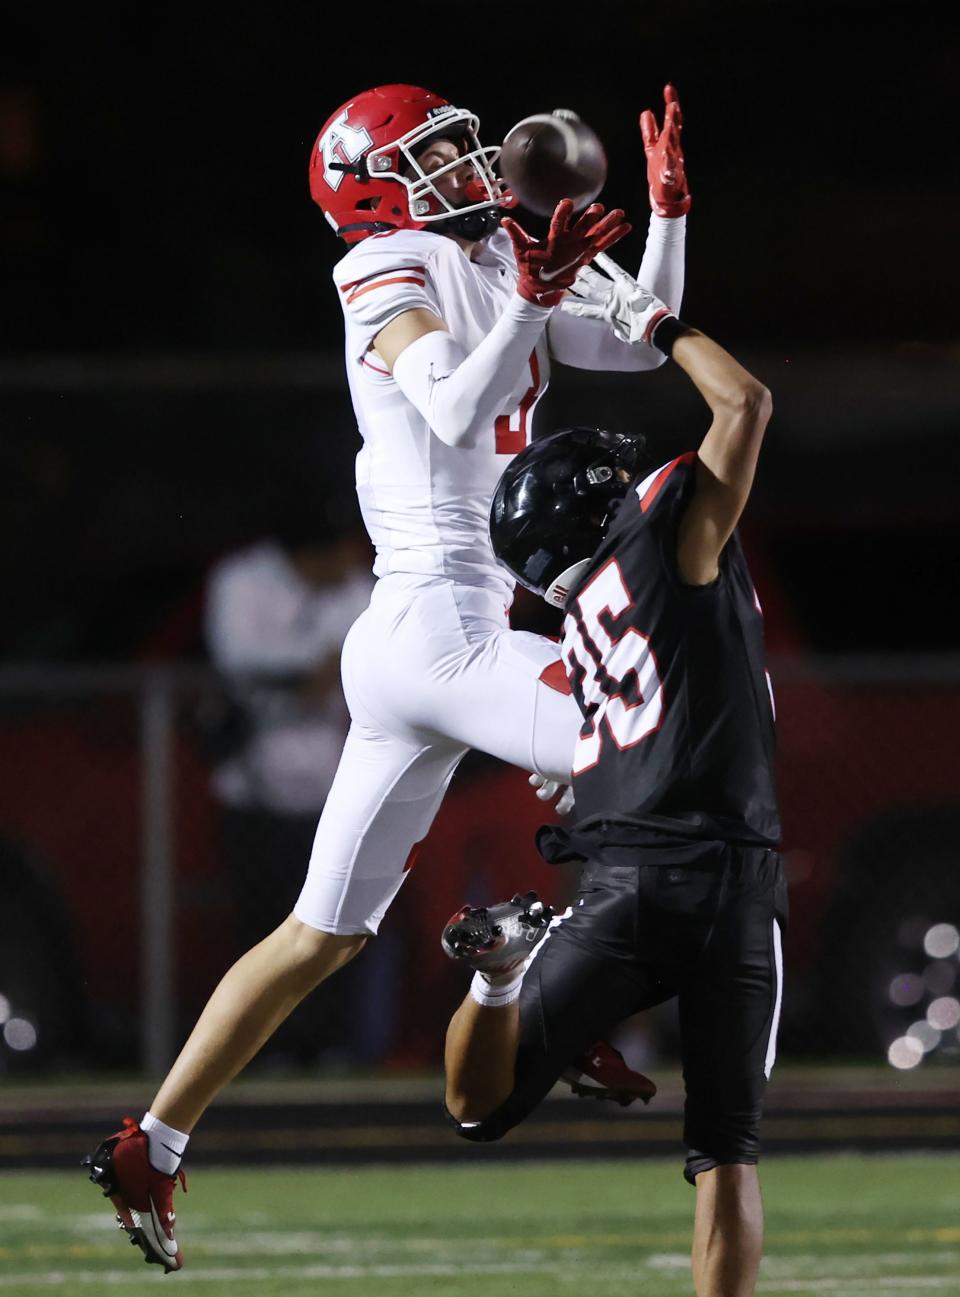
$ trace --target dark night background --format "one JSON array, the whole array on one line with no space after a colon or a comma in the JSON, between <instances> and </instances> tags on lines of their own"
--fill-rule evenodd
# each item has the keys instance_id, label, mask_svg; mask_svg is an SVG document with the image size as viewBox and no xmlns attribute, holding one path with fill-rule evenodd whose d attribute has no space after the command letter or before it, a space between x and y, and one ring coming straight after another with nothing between
<instances>
[{"instance_id":1,"label":"dark night background","mask_svg":"<svg viewBox=\"0 0 960 1297\"><path fill-rule=\"evenodd\" d=\"M635 270L647 217L643 157L635 120L671 79L681 91L692 193L684 316L727 344L772 387L776 409L747 526L754 553L780 592L793 643L821 650L947 649L953 631L949 597L960 549L954 524L960 416L958 297L957 34L933 4L646 3L580 6L423 3L388 6L293 4L73 10L38 3L8 25L0 60L0 155L3 360L0 364L3 618L0 651L9 661L107 659L199 653L196 612L204 574L214 557L292 514L322 511L348 526L356 434L342 376L340 315L328 274L342 250L309 198L305 167L314 135L335 106L362 88L394 80L424 84L480 115L483 142L496 142L519 117L560 105L576 108L605 139L612 169L604 200L626 206L638 227L618 255ZM646 381L557 372L538 423L644 421L656 446L684 449L704 428L697 399L668 367Z\"/></svg>"}]
</instances>

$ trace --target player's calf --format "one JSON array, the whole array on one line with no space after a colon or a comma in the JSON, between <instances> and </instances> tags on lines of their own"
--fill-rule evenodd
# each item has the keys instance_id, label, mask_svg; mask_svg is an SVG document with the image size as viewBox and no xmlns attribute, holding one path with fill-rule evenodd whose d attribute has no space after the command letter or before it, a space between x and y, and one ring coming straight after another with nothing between
<instances>
[{"instance_id":1,"label":"player's calf","mask_svg":"<svg viewBox=\"0 0 960 1297\"><path fill-rule=\"evenodd\" d=\"M490 907L464 907L452 917L442 933L442 947L451 959L475 970L468 994L450 1022L445 1047L446 1084L445 1101L448 1114L460 1133L479 1128L485 1118L499 1107L513 1090L519 1027L518 1003L524 972L532 953L549 930L553 911L532 892Z\"/></svg>"}]
</instances>

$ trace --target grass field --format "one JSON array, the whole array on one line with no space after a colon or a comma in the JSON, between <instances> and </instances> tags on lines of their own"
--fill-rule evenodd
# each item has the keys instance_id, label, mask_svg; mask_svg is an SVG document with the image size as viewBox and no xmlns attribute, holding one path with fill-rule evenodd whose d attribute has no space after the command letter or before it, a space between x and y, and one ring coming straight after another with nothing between
<instances>
[{"instance_id":1,"label":"grass field","mask_svg":"<svg viewBox=\"0 0 960 1297\"><path fill-rule=\"evenodd\" d=\"M670 1297L691 1292L687 1255L694 1194L682 1181L677 1162L621 1162L391 1167L198 1171L178 1208L186 1268L170 1278L147 1266L112 1223L110 1207L81 1174L9 1173L0 1176L0 1297L45 1293L141 1292L160 1282L166 1291L280 1297L485 1297L491 1290L513 1297L634 1297ZM760 1292L804 1297L826 1293L854 1297L888 1294L960 1297L960 1157L898 1156L771 1158L762 1167L767 1214L767 1249Z\"/></svg>"}]
</instances>

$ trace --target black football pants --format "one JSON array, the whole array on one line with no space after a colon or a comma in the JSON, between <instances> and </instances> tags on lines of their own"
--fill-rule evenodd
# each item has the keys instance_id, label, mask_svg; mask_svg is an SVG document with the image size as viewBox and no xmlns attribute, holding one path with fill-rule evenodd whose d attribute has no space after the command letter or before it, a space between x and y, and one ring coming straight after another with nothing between
<instances>
[{"instance_id":1,"label":"black football pants","mask_svg":"<svg viewBox=\"0 0 960 1297\"><path fill-rule=\"evenodd\" d=\"M780 857L775 851L749 845L660 837L650 845L611 848L585 866L573 905L537 951L525 977L520 1002L520 1039L513 1091L503 1104L480 1123L454 1124L463 1137L481 1142L498 1139L527 1115L551 1089L564 1067L628 1016L678 997L685 1096L686 1179L717 1165L757 1162L762 1099L773 1060L781 990L780 936L786 921L786 893Z\"/></svg>"}]
</instances>

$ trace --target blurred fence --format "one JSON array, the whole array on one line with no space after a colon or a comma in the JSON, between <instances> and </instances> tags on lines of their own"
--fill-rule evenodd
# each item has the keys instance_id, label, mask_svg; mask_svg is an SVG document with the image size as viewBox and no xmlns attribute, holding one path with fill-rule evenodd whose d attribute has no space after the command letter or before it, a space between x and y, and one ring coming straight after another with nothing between
<instances>
[{"instance_id":1,"label":"blurred fence","mask_svg":"<svg viewBox=\"0 0 960 1297\"><path fill-rule=\"evenodd\" d=\"M95 1066L164 1070L222 972L260 930L264 935L290 907L305 869L312 823L271 838L270 825L231 821L215 800L195 718L215 679L204 668L186 665L157 667L0 668L0 1074ZM956 755L960 718L960 658L789 659L772 663L778 710L781 795L792 906L781 1053L789 1056L864 1057L905 1068L960 1065L960 776ZM542 863L532 849L532 832L545 815L520 774L488 759L468 758L380 936L358 960L306 1003L265 1054L279 1061L321 1066L326 1061L423 1066L436 1064L446 1017L463 988L439 949L439 927L456 907L531 886L560 901L573 880ZM646 1049L668 1055L675 1047L675 1024L666 1011L645 1027ZM258 868L237 871L229 856L238 836Z\"/></svg>"}]
</instances>

